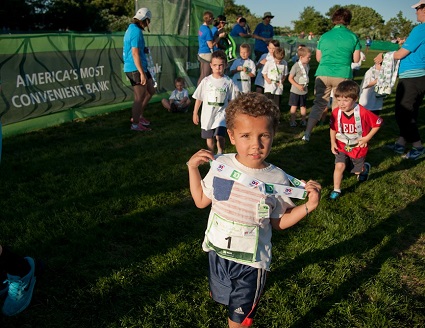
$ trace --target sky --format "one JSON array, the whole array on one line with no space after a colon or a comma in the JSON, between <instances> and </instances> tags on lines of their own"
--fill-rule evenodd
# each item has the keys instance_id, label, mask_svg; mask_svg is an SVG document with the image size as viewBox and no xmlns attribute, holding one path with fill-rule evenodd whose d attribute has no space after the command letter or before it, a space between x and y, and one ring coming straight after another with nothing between
<instances>
[{"instance_id":1,"label":"sky","mask_svg":"<svg viewBox=\"0 0 425 328\"><path fill-rule=\"evenodd\" d=\"M287 26L293 27L291 21L298 20L305 7L310 6L314 7L316 11L320 12L324 16L331 6L338 4L342 6L352 4L358 5L371 8L381 15L386 22L391 18L395 18L399 11L402 11L404 17L416 24L416 11L410 7L420 1L418 0L321 0L317 1L295 0L289 1L267 0L234 0L235 5L243 5L247 7L251 13L257 16L262 16L265 12L270 11L275 17L271 20L271 25L280 27Z\"/></svg>"}]
</instances>

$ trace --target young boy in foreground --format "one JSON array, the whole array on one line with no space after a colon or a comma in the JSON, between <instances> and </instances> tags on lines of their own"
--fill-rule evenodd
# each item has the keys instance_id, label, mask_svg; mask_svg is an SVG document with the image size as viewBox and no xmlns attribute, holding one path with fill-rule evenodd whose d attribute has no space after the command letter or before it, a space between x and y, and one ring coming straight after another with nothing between
<instances>
[{"instance_id":1,"label":"young boy in foreground","mask_svg":"<svg viewBox=\"0 0 425 328\"><path fill-rule=\"evenodd\" d=\"M338 103L338 107L333 110L330 122L330 132L331 150L335 157L335 167L333 176L334 180L334 189L330 195L330 199L335 200L341 195L341 183L343 178L343 174L346 168L356 175L359 182L367 181L371 166L365 159L368 151L368 143L379 129L383 121L381 118L357 103L359 93L360 89L358 84L350 79L339 83L335 91L335 98Z\"/></svg>"},{"instance_id":2,"label":"young boy in foreground","mask_svg":"<svg viewBox=\"0 0 425 328\"><path fill-rule=\"evenodd\" d=\"M251 325L261 295L265 284L267 272L270 266L272 228L282 230L291 227L317 208L320 198L321 185L313 180L306 183L303 191L308 197L308 201L296 207L287 195L272 192L284 184L286 192L293 189L285 172L272 164L266 162L279 122L280 112L277 106L264 95L251 92L239 96L230 102L226 110L226 119L227 131L231 142L236 148L237 153L221 155L215 158L212 152L203 149L194 154L187 163L189 174L190 190L196 206L202 209L212 204L203 246L204 251L209 252L209 280L211 295L215 301L228 306L229 315L228 322L231 328ZM198 166L211 161L211 168L206 176L202 180Z\"/></svg>"}]
</instances>

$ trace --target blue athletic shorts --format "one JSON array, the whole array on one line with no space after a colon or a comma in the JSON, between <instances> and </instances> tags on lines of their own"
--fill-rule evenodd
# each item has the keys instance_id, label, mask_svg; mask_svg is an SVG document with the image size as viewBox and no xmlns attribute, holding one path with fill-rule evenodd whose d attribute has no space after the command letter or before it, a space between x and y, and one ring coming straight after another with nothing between
<instances>
[{"instance_id":1,"label":"blue athletic shorts","mask_svg":"<svg viewBox=\"0 0 425 328\"><path fill-rule=\"evenodd\" d=\"M237 263L233 261L221 258L213 251L209 251L209 283L212 298L217 302L228 306L229 316L230 320L248 327L252 324L259 300L265 286L267 271L263 269L254 268L247 265Z\"/></svg>"},{"instance_id":2,"label":"blue athletic shorts","mask_svg":"<svg viewBox=\"0 0 425 328\"><path fill-rule=\"evenodd\" d=\"M204 139L209 139L214 137L217 136L225 137L227 132L227 128L222 126L220 126L214 129L208 130L201 129L201 137Z\"/></svg>"}]
</instances>

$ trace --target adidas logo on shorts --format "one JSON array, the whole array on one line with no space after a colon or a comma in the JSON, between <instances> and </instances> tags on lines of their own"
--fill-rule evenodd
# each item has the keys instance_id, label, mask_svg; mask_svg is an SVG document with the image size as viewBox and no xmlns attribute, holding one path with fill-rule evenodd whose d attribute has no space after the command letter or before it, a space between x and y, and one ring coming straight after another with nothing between
<instances>
[{"instance_id":1,"label":"adidas logo on shorts","mask_svg":"<svg viewBox=\"0 0 425 328\"><path fill-rule=\"evenodd\" d=\"M235 310L234 311L235 313L243 315L244 313L241 307L240 307Z\"/></svg>"}]
</instances>

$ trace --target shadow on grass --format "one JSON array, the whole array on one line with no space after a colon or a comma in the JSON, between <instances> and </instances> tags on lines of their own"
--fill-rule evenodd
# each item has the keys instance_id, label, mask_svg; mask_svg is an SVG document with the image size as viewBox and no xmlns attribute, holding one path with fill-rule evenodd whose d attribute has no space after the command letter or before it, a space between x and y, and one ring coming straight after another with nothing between
<instances>
[{"instance_id":1,"label":"shadow on grass","mask_svg":"<svg viewBox=\"0 0 425 328\"><path fill-rule=\"evenodd\" d=\"M356 273L342 283L329 295L318 297L318 305L309 309L307 314L298 317L300 318L290 326L297 327L310 326L317 322L337 304L346 299L364 284L379 273L384 263L389 259L398 257L400 253L406 250L416 242L425 231L425 225L422 216L417 214L425 210L425 197L422 197L415 202L410 204L403 210L393 214L386 219L362 233L325 249L306 252L283 266L274 267L269 279L268 284L285 284L279 277L290 276L300 272L308 265L315 263L324 263L328 261L336 260L347 255L353 255L357 258L362 258L363 254L380 247L379 252L362 268L357 268ZM424 299L418 301L423 304ZM410 298L415 296L405 295ZM410 324L406 322L406 327Z\"/></svg>"}]
</instances>

